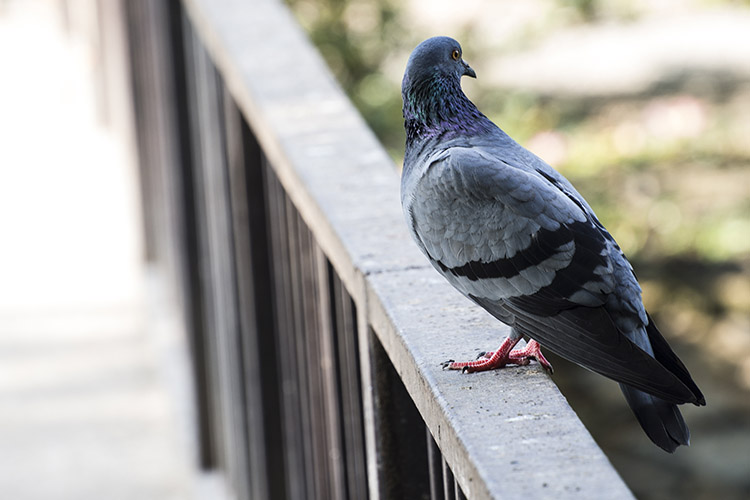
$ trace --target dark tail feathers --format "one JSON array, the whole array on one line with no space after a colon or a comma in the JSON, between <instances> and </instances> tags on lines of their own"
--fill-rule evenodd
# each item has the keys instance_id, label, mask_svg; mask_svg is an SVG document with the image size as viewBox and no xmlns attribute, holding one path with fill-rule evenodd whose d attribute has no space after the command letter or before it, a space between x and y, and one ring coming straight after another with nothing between
<instances>
[{"instance_id":1,"label":"dark tail feathers","mask_svg":"<svg viewBox=\"0 0 750 500\"><path fill-rule=\"evenodd\" d=\"M689 445L690 437L690 432L677 406L651 395L623 384L619 384L628 403L644 431L655 444L669 453L673 453L679 445Z\"/></svg>"},{"instance_id":2,"label":"dark tail feathers","mask_svg":"<svg viewBox=\"0 0 750 500\"><path fill-rule=\"evenodd\" d=\"M649 323L646 327L646 331L650 342L654 351L654 357L666 368L683 382L695 396L694 404L698 406L705 406L706 402L703 395L691 377L687 369L668 344L655 325L650 316L648 316Z\"/></svg>"}]
</instances>

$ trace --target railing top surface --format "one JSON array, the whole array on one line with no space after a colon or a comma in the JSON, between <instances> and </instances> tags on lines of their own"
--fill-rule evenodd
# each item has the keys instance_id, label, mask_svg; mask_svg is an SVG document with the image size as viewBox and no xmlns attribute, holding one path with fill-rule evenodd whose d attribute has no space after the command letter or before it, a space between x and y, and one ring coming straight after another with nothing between
<instances>
[{"instance_id":1,"label":"railing top surface","mask_svg":"<svg viewBox=\"0 0 750 500\"><path fill-rule=\"evenodd\" d=\"M473 375L442 371L439 362L450 357L473 356L478 348L493 349L508 330L464 299L432 270L410 240L400 211L398 175L389 157L343 93L286 8L275 0L184 0L188 14L229 89L290 196L357 303L363 309L468 498L633 498L630 492L552 381L537 364Z\"/></svg>"}]
</instances>

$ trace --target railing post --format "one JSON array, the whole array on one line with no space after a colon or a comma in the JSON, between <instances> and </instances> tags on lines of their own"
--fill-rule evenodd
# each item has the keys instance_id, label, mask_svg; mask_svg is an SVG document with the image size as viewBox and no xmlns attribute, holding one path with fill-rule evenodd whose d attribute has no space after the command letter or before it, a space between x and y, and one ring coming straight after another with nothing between
<instances>
[{"instance_id":1,"label":"railing post","mask_svg":"<svg viewBox=\"0 0 750 500\"><path fill-rule=\"evenodd\" d=\"M387 498L382 495L381 477L379 463L378 427L376 397L377 376L376 369L377 365L374 354L379 345L370 327L367 304L361 304L357 311L357 335L359 350L358 354L360 365L365 457L365 463L367 474L367 486L370 500L379 500ZM365 292L361 295L366 297Z\"/></svg>"},{"instance_id":2,"label":"railing post","mask_svg":"<svg viewBox=\"0 0 750 500\"><path fill-rule=\"evenodd\" d=\"M227 472L238 498L250 498L249 455L245 406L246 384L238 306L237 278L227 156L227 141L224 115L223 88L214 66L203 46L190 27L185 28L187 61L186 68L190 113L193 176L196 188L196 220L198 228L199 258L197 272L202 283L202 301L204 313L204 327L207 334L206 352L208 380L213 390L209 392L213 411L211 428L218 464Z\"/></svg>"},{"instance_id":3,"label":"railing post","mask_svg":"<svg viewBox=\"0 0 750 500\"><path fill-rule=\"evenodd\" d=\"M385 351L372 332L372 354L375 379L376 433L377 437L380 496L385 499L401 499L422 498L430 492L430 482L428 460L428 451L424 437L425 429L424 422Z\"/></svg>"}]
</instances>

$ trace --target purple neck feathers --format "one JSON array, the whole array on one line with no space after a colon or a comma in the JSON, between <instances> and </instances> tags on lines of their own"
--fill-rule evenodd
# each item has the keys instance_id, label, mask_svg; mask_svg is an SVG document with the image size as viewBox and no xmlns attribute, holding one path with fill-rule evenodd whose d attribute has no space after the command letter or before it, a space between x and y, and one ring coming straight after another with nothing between
<instances>
[{"instance_id":1,"label":"purple neck feathers","mask_svg":"<svg viewBox=\"0 0 750 500\"><path fill-rule=\"evenodd\" d=\"M493 125L464 94L460 87L460 81L455 78L436 78L425 81L405 84L402 91L403 103L403 114L405 122L407 149L417 143L437 137L444 139L450 139L452 135L467 134L473 134L491 130Z\"/></svg>"}]
</instances>

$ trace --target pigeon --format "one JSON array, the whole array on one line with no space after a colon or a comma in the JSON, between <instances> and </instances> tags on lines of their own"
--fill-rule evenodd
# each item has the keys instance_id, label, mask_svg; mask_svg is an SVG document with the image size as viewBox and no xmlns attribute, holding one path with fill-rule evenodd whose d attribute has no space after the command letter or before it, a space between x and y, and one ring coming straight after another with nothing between
<instances>
[{"instance_id":1,"label":"pigeon","mask_svg":"<svg viewBox=\"0 0 750 500\"><path fill-rule=\"evenodd\" d=\"M478 110L462 91L461 76L477 77L474 70L463 60L461 47L455 39L440 36L419 43L408 60L402 83L403 112L406 134L406 148L401 180L401 203L408 227L416 244L437 271L460 292L510 328L510 333L497 350L481 354L477 359L465 362L446 361L443 368L473 372L495 369L509 364L526 365L534 359L551 372L553 368L541 353L541 347L619 383L626 400L647 436L658 446L671 454L680 445L689 445L690 433L677 405L687 403L703 406L706 400L685 367L646 312L633 268L612 236L599 221L590 206L567 179L534 154L522 147ZM523 349L513 349L522 337L529 340Z\"/></svg>"}]
</instances>

